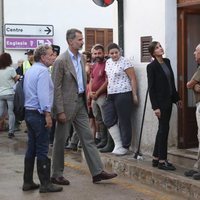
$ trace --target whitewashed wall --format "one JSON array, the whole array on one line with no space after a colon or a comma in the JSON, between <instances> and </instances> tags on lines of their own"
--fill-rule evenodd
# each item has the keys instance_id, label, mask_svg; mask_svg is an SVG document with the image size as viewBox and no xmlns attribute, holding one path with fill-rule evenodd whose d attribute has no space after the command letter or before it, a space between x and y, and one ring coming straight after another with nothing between
<instances>
[{"instance_id":1,"label":"whitewashed wall","mask_svg":"<svg viewBox=\"0 0 200 200\"><path fill-rule=\"evenodd\" d=\"M176 79L177 73L177 44L176 5L176 0L153 0L149 1L145 0L124 0L124 27L125 31L124 36L125 36L124 41L125 56L131 58L132 58L136 71L138 82L139 93L140 99L140 104L135 110L133 116L133 150L137 150L136 149L138 145L138 141L140 130L145 97L147 86L147 82L146 67L148 63L141 63L140 58L141 57L140 50L140 36L152 36L153 40L159 41L165 49L165 53L166 57L170 58ZM143 130L142 143L142 151L151 155L153 147L158 124L157 120L152 111L150 102L148 97L147 107L146 112ZM176 106L174 106L170 126L171 126L170 133L169 142L169 146L174 146L177 142L177 113Z\"/></svg>"},{"instance_id":2,"label":"whitewashed wall","mask_svg":"<svg viewBox=\"0 0 200 200\"><path fill-rule=\"evenodd\" d=\"M67 0L59 0L55 1L45 0L36 0L32 1L26 0L4 0L4 23L12 23L23 24L48 24L54 26L54 35L53 39L55 44L61 45L61 52L65 50L67 47L65 36L66 34L66 30L70 28L79 28L84 34L84 27L97 28L113 28L115 22L116 17L114 11L117 4L115 1L111 6L104 8L98 6L91 0L75 0L71 1ZM24 50L5 50L10 53L11 53L14 61L15 62L21 58L26 59L26 56L24 56Z\"/></svg>"},{"instance_id":3,"label":"whitewashed wall","mask_svg":"<svg viewBox=\"0 0 200 200\"><path fill-rule=\"evenodd\" d=\"M140 63L140 36L152 36L154 40L160 41L165 50L165 54L171 61L175 76L175 80L177 77L177 49L176 0L124 0L124 44L125 56L132 59L135 67L138 81L140 104L134 111L133 118L133 149L135 150L137 146L137 141L140 130L143 109L146 90L147 89L146 68L147 63ZM32 2L25 0L4 0L4 23L33 24L50 24L54 26L54 43L61 46L61 52L65 50L67 46L65 38L66 30L73 27L77 28L83 31L85 27L114 28L114 42L118 42L117 4L116 0L111 6L104 8L99 7L92 2L92 0L76 0L70 1L70 5L67 0L57 0L56 2L47 0L36 0ZM157 120L152 111L150 103L148 99L145 121L143 130L142 145L142 151L151 155L157 129ZM170 139L169 145L172 146L176 145L177 141L177 112L176 107L174 107L171 120ZM14 62L22 58L26 58L23 50L8 50L12 55Z\"/></svg>"}]
</instances>

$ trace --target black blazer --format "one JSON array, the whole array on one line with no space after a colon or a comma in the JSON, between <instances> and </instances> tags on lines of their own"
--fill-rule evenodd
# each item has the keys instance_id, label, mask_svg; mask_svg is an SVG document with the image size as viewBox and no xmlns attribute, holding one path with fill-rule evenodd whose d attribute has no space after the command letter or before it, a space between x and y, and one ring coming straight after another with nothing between
<instances>
[{"instance_id":1,"label":"black blazer","mask_svg":"<svg viewBox=\"0 0 200 200\"><path fill-rule=\"evenodd\" d=\"M148 86L150 99L152 106L152 108L153 110L158 109L165 109L170 107L172 103L175 103L180 99L175 87L174 75L171 67L170 60L166 58L164 58L164 61L168 68L171 73L172 94L171 96L170 94L170 90L169 83L167 79L167 77L159 62L155 59L151 63L147 65L147 70Z\"/></svg>"}]
</instances>

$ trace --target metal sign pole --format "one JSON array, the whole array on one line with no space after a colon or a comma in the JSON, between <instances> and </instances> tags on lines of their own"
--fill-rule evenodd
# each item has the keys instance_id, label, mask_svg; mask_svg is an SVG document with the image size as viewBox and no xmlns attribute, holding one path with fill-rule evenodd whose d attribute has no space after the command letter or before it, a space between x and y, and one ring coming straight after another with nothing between
<instances>
[{"instance_id":1,"label":"metal sign pole","mask_svg":"<svg viewBox=\"0 0 200 200\"><path fill-rule=\"evenodd\" d=\"M0 54L3 53L4 49L4 36L3 31L4 17L4 0L0 0Z\"/></svg>"}]
</instances>

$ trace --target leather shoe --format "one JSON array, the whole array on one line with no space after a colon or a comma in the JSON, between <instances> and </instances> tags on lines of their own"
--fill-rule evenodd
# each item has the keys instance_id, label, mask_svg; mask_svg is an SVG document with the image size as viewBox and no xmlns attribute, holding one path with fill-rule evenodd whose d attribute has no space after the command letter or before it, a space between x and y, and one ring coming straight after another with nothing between
<instances>
[{"instance_id":1,"label":"leather shoe","mask_svg":"<svg viewBox=\"0 0 200 200\"><path fill-rule=\"evenodd\" d=\"M188 177L192 177L194 174L198 173L198 171L191 169L192 170L188 170L184 172L184 175Z\"/></svg>"},{"instance_id":2,"label":"leather shoe","mask_svg":"<svg viewBox=\"0 0 200 200\"><path fill-rule=\"evenodd\" d=\"M118 175L115 173L108 173L104 171L101 172L101 173L95 176L93 176L93 183L96 183L100 181L105 180L111 179L116 177Z\"/></svg>"},{"instance_id":3,"label":"leather shoe","mask_svg":"<svg viewBox=\"0 0 200 200\"><path fill-rule=\"evenodd\" d=\"M56 177L51 177L51 181L53 184L64 185L70 185L70 182L66 179L63 177L58 177L54 178Z\"/></svg>"},{"instance_id":4,"label":"leather shoe","mask_svg":"<svg viewBox=\"0 0 200 200\"><path fill-rule=\"evenodd\" d=\"M8 138L13 139L11 138L15 137L14 133L10 132L12 133L8 133Z\"/></svg>"},{"instance_id":5,"label":"leather shoe","mask_svg":"<svg viewBox=\"0 0 200 200\"><path fill-rule=\"evenodd\" d=\"M170 164L167 160L164 162L159 162L158 165L158 169L167 170L172 170L172 171L176 170L175 166L171 163Z\"/></svg>"},{"instance_id":6,"label":"leather shoe","mask_svg":"<svg viewBox=\"0 0 200 200\"><path fill-rule=\"evenodd\" d=\"M192 176L194 180L200 180L200 172L193 174L193 176Z\"/></svg>"}]
</instances>

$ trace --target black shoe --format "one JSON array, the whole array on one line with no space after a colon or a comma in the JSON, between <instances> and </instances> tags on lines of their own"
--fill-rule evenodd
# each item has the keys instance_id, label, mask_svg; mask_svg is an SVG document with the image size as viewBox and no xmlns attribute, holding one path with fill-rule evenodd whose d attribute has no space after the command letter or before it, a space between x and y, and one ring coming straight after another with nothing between
<instances>
[{"instance_id":1,"label":"black shoe","mask_svg":"<svg viewBox=\"0 0 200 200\"><path fill-rule=\"evenodd\" d=\"M93 176L93 183L96 183L100 181L105 180L111 179L116 177L118 175L115 173L108 173L104 171L101 172L101 173L95 176Z\"/></svg>"},{"instance_id":2,"label":"black shoe","mask_svg":"<svg viewBox=\"0 0 200 200\"><path fill-rule=\"evenodd\" d=\"M159 161L160 160L153 159L152 162L152 166L154 167L158 167Z\"/></svg>"},{"instance_id":3,"label":"black shoe","mask_svg":"<svg viewBox=\"0 0 200 200\"><path fill-rule=\"evenodd\" d=\"M198 171L191 169L192 170L188 170L184 172L184 175L187 177L191 177L195 174L199 172Z\"/></svg>"},{"instance_id":4,"label":"black shoe","mask_svg":"<svg viewBox=\"0 0 200 200\"><path fill-rule=\"evenodd\" d=\"M13 139L11 138L15 137L14 133L8 133L8 138Z\"/></svg>"},{"instance_id":5,"label":"black shoe","mask_svg":"<svg viewBox=\"0 0 200 200\"><path fill-rule=\"evenodd\" d=\"M167 170L171 170L172 171L176 170L175 166L167 161L166 161L162 163L160 161L158 164L158 169Z\"/></svg>"},{"instance_id":6,"label":"black shoe","mask_svg":"<svg viewBox=\"0 0 200 200\"><path fill-rule=\"evenodd\" d=\"M64 185L70 185L70 184L69 180L65 179L62 175L61 177L56 177L58 178L52 177L51 176L51 181L53 184Z\"/></svg>"},{"instance_id":7,"label":"black shoe","mask_svg":"<svg viewBox=\"0 0 200 200\"><path fill-rule=\"evenodd\" d=\"M200 172L193 174L193 176L192 176L194 180L200 180Z\"/></svg>"}]
</instances>

